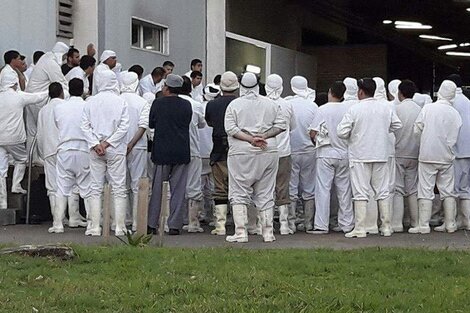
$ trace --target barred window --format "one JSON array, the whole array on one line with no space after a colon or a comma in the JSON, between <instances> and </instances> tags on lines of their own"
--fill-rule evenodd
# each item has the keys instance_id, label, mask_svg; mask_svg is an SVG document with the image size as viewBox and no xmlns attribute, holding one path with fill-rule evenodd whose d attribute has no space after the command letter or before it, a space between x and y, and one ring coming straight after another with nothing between
<instances>
[{"instance_id":1,"label":"barred window","mask_svg":"<svg viewBox=\"0 0 470 313\"><path fill-rule=\"evenodd\" d=\"M73 0L57 0L57 36L67 38L73 38Z\"/></svg>"},{"instance_id":2,"label":"barred window","mask_svg":"<svg viewBox=\"0 0 470 313\"><path fill-rule=\"evenodd\" d=\"M168 27L150 22L142 20L136 18L132 18L131 29L131 45L132 47L160 53L164 54L168 54Z\"/></svg>"}]
</instances>

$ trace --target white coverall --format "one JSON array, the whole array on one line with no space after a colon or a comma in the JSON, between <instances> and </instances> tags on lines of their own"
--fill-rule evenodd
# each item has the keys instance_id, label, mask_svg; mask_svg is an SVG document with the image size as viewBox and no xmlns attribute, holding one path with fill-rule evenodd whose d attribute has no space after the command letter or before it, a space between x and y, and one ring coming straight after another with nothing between
<instances>
[{"instance_id":1,"label":"white coverall","mask_svg":"<svg viewBox=\"0 0 470 313\"><path fill-rule=\"evenodd\" d=\"M109 70L103 70L100 75L97 95L89 98L86 103L82 117L82 129L85 134L90 152L90 168L92 177L90 206L91 226L85 235L101 236L100 219L102 205L101 200L105 181L108 177L110 184L115 206L115 234L120 237L126 232L125 219L127 205L126 182L126 152L127 148L126 137L129 126L128 104L114 92L119 88L115 73ZM103 156L98 155L93 148L103 142L110 143Z\"/></svg>"},{"instance_id":2,"label":"white coverall","mask_svg":"<svg viewBox=\"0 0 470 313\"><path fill-rule=\"evenodd\" d=\"M309 135L307 130L315 118L318 113L318 105L314 102L315 96L315 91L307 87L307 80L299 76L294 76L291 81L291 87L296 96L285 98L292 106L295 118L296 128L290 132L292 166L290 186L290 190L291 206L296 207L299 192L304 203L305 220L304 221L305 230L313 230L315 186L315 164L316 160L315 147ZM292 211L289 215L289 220L293 220Z\"/></svg>"},{"instance_id":3,"label":"white coverall","mask_svg":"<svg viewBox=\"0 0 470 313\"><path fill-rule=\"evenodd\" d=\"M314 229L321 231L329 231L330 201L331 190L334 182L337 193L339 207L338 216L338 224L342 231L346 233L352 230L354 225L353 217L352 196L349 174L348 149L347 140L338 138L337 131L338 125L350 107L350 104L343 102L334 103L330 102L320 107L318 116L309 128L317 132L317 150L315 202L316 211L314 221ZM327 139L325 144L322 143L323 135Z\"/></svg>"},{"instance_id":4,"label":"white coverall","mask_svg":"<svg viewBox=\"0 0 470 313\"><path fill-rule=\"evenodd\" d=\"M353 195L355 203L355 229L350 233L346 234L347 237L366 237L365 223L367 202L370 196L370 185L375 193L375 200L378 200L382 224L381 234L391 236L390 220L391 216L388 199L389 195L389 173L387 163L389 156L389 132L393 132L403 126L388 102L377 100L373 98L366 98L350 108L337 127L338 137L344 139L348 139L349 151L350 172Z\"/></svg>"},{"instance_id":5,"label":"white coverall","mask_svg":"<svg viewBox=\"0 0 470 313\"><path fill-rule=\"evenodd\" d=\"M232 207L235 226L235 236L227 236L226 240L232 242L248 242L248 235L246 227L247 221L247 206L253 202L255 206L260 212L263 238L265 242L270 242L275 240L273 232L274 190L279 158L276 139L272 137L267 139L267 147L263 149L256 147L245 141L233 137L241 132L253 135L260 135L273 129L285 130L285 121L282 116L280 108L272 100L259 95L257 80L253 73L245 73L240 84L247 87L240 87L241 97L232 101L227 108L225 116L225 129L228 135L229 149L227 162L229 174L229 197Z\"/></svg>"},{"instance_id":6,"label":"white coverall","mask_svg":"<svg viewBox=\"0 0 470 313\"><path fill-rule=\"evenodd\" d=\"M141 97L136 93L139 81L136 73L128 72L122 75L121 98L128 104L129 122L129 127L126 138L126 143L129 144L140 129L148 129L150 106L146 100ZM132 230L135 231L137 226L137 211L138 199L139 179L143 177L147 177L147 138L145 133L138 141L133 148L127 155L127 165L128 187L132 193L131 206L132 210L127 214L132 217Z\"/></svg>"},{"instance_id":7,"label":"white coverall","mask_svg":"<svg viewBox=\"0 0 470 313\"><path fill-rule=\"evenodd\" d=\"M164 80L162 79L159 83L155 84L153 80L152 74L148 74L141 79L139 83L139 93L142 97L145 93L152 93L155 97L155 94L159 92L162 88L164 84Z\"/></svg>"}]
</instances>

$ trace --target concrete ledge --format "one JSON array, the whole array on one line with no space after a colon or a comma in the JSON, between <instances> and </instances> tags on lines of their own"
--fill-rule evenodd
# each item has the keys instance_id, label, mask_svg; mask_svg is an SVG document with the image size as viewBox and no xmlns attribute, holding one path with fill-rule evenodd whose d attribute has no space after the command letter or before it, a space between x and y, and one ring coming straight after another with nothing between
<instances>
[{"instance_id":1,"label":"concrete ledge","mask_svg":"<svg viewBox=\"0 0 470 313\"><path fill-rule=\"evenodd\" d=\"M7 225L12 225L16 224L16 210L14 209L0 209L0 225L4 226Z\"/></svg>"}]
</instances>

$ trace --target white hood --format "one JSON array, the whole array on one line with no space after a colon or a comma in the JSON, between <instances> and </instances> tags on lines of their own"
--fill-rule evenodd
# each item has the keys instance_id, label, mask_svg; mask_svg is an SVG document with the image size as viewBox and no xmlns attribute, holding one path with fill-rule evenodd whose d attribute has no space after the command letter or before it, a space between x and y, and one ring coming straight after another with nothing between
<instances>
[{"instance_id":1,"label":"white hood","mask_svg":"<svg viewBox=\"0 0 470 313\"><path fill-rule=\"evenodd\" d=\"M52 50L52 52L54 55L55 61L60 65L62 65L63 61L63 56L68 52L69 48L65 43L61 42L56 42Z\"/></svg>"},{"instance_id":2,"label":"white hood","mask_svg":"<svg viewBox=\"0 0 470 313\"><path fill-rule=\"evenodd\" d=\"M120 74L122 75L120 76L122 85L121 86L121 93L136 93L139 83L138 76L136 73L127 71Z\"/></svg>"},{"instance_id":3,"label":"white hood","mask_svg":"<svg viewBox=\"0 0 470 313\"><path fill-rule=\"evenodd\" d=\"M376 84L376 88L374 96L377 100L387 100L387 96L385 87L385 83L383 79L379 77L374 77L373 80L374 80Z\"/></svg>"},{"instance_id":4,"label":"white hood","mask_svg":"<svg viewBox=\"0 0 470 313\"><path fill-rule=\"evenodd\" d=\"M314 101L316 97L316 91L308 87L308 82L306 78L301 76L294 76L291 80L291 88L294 93L299 96L306 99L311 98L313 102Z\"/></svg>"},{"instance_id":5,"label":"white hood","mask_svg":"<svg viewBox=\"0 0 470 313\"><path fill-rule=\"evenodd\" d=\"M118 85L118 83L116 75L113 71L109 70L104 70L100 73L99 77L99 81L97 81L97 92L110 91L111 91L115 92L119 90Z\"/></svg>"},{"instance_id":6,"label":"white hood","mask_svg":"<svg viewBox=\"0 0 470 313\"><path fill-rule=\"evenodd\" d=\"M390 94L394 97L394 101L397 102L399 102L398 95L398 86L400 85L401 81L402 80L394 79L396 80L392 80L388 85L388 90Z\"/></svg>"},{"instance_id":7,"label":"white hood","mask_svg":"<svg viewBox=\"0 0 470 313\"><path fill-rule=\"evenodd\" d=\"M203 96L206 101L210 101L216 98L221 92L220 86L211 83L207 85L206 85L203 90Z\"/></svg>"},{"instance_id":8,"label":"white hood","mask_svg":"<svg viewBox=\"0 0 470 313\"><path fill-rule=\"evenodd\" d=\"M412 100L416 103L421 107L422 107L427 104L432 103L432 99L429 95L425 94L418 93L416 92L413 97Z\"/></svg>"},{"instance_id":9,"label":"white hood","mask_svg":"<svg viewBox=\"0 0 470 313\"><path fill-rule=\"evenodd\" d=\"M343 83L345 84L346 88L345 94L344 95L344 99L345 101L350 100L358 100L358 89L357 80L353 78L348 77L344 79Z\"/></svg>"},{"instance_id":10,"label":"white hood","mask_svg":"<svg viewBox=\"0 0 470 313\"><path fill-rule=\"evenodd\" d=\"M100 60L98 60L102 63L108 59L108 58L112 57L116 57L116 53L114 51L110 50L106 50L104 51L103 51L100 57Z\"/></svg>"},{"instance_id":11,"label":"white hood","mask_svg":"<svg viewBox=\"0 0 470 313\"><path fill-rule=\"evenodd\" d=\"M455 83L449 80L444 80L441 85L438 91L438 100L444 100L450 102L451 104L453 103L455 99L456 91L457 87Z\"/></svg>"},{"instance_id":12,"label":"white hood","mask_svg":"<svg viewBox=\"0 0 470 313\"><path fill-rule=\"evenodd\" d=\"M276 74L272 74L267 77L266 82L265 88L267 95L270 99L276 100L279 99L283 91L283 82L282 77Z\"/></svg>"},{"instance_id":13,"label":"white hood","mask_svg":"<svg viewBox=\"0 0 470 313\"><path fill-rule=\"evenodd\" d=\"M248 72L244 74L243 75L240 84L240 96L246 96L255 97L259 96L259 86L257 78L255 74Z\"/></svg>"}]
</instances>

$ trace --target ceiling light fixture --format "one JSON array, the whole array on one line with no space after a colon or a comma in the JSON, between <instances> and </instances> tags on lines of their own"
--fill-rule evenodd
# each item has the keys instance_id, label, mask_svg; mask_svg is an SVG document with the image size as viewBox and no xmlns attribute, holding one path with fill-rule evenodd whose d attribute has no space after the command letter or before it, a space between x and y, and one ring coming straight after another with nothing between
<instances>
[{"instance_id":1,"label":"ceiling light fixture","mask_svg":"<svg viewBox=\"0 0 470 313\"><path fill-rule=\"evenodd\" d=\"M432 26L430 25L395 25L395 28L398 29L418 30L427 30L432 29Z\"/></svg>"},{"instance_id":2,"label":"ceiling light fixture","mask_svg":"<svg viewBox=\"0 0 470 313\"><path fill-rule=\"evenodd\" d=\"M466 47L470 46L470 43L466 42L468 43L462 43L458 46L462 47Z\"/></svg>"},{"instance_id":3,"label":"ceiling light fixture","mask_svg":"<svg viewBox=\"0 0 470 313\"><path fill-rule=\"evenodd\" d=\"M452 39L450 38L443 37L431 35L419 35L419 38L431 40L437 40L448 41L452 41Z\"/></svg>"},{"instance_id":4,"label":"ceiling light fixture","mask_svg":"<svg viewBox=\"0 0 470 313\"><path fill-rule=\"evenodd\" d=\"M457 48L459 46L456 44L451 44L447 45L443 45L438 47L438 50L445 50Z\"/></svg>"},{"instance_id":5,"label":"ceiling light fixture","mask_svg":"<svg viewBox=\"0 0 470 313\"><path fill-rule=\"evenodd\" d=\"M388 20L383 20L383 24L392 24L393 22L394 21Z\"/></svg>"},{"instance_id":6,"label":"ceiling light fixture","mask_svg":"<svg viewBox=\"0 0 470 313\"><path fill-rule=\"evenodd\" d=\"M416 26L420 26L423 24L419 22L405 21L395 21L395 25L399 25Z\"/></svg>"},{"instance_id":7,"label":"ceiling light fixture","mask_svg":"<svg viewBox=\"0 0 470 313\"><path fill-rule=\"evenodd\" d=\"M470 8L467 8L466 11L470 12Z\"/></svg>"},{"instance_id":8,"label":"ceiling light fixture","mask_svg":"<svg viewBox=\"0 0 470 313\"><path fill-rule=\"evenodd\" d=\"M451 56L455 56L470 57L470 52L446 52L447 55Z\"/></svg>"}]
</instances>

